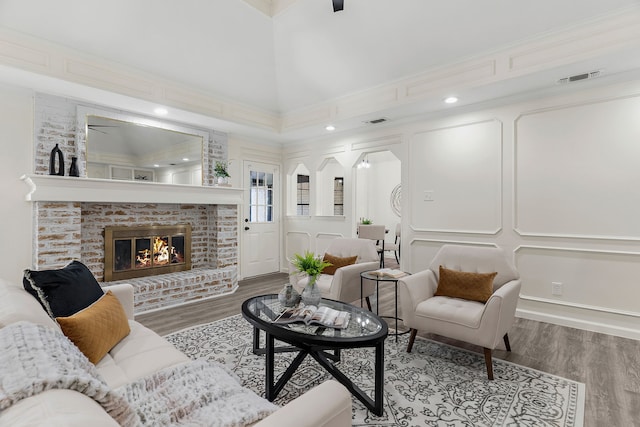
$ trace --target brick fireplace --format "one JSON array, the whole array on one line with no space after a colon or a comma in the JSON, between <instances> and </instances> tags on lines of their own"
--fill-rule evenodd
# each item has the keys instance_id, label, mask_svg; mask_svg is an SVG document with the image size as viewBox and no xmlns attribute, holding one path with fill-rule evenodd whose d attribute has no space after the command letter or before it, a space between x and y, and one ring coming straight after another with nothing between
<instances>
[{"instance_id":1,"label":"brick fireplace","mask_svg":"<svg viewBox=\"0 0 640 427\"><path fill-rule=\"evenodd\" d=\"M238 206L242 201L242 190L232 188L198 187L152 183L142 183L41 175L30 175L23 178L32 190L26 198L34 203L34 266L39 269L62 267L74 259L81 260L92 272L100 283L104 281L104 235L106 226L151 226L189 224L191 229L191 270L117 281L109 283L132 283L135 288L135 309L138 313L189 302L233 292L237 287L238 265ZM165 200L175 200L177 203L159 203Z\"/></svg>"},{"instance_id":2,"label":"brick fireplace","mask_svg":"<svg viewBox=\"0 0 640 427\"><path fill-rule=\"evenodd\" d=\"M192 230L191 270L120 280L133 284L135 291L135 312L139 313L233 292L237 287L238 265L238 206L243 202L241 189L213 187L215 161L227 159L227 135L211 129L198 129L209 136L203 139L202 160L202 187L142 182L132 182L87 178L86 169L87 154L86 143L86 111L96 109L120 114L124 112L45 94L37 94L35 98L34 131L34 174L22 177L30 189L26 198L33 203L33 269L60 268L72 260L80 260L90 269L99 282L104 282L105 260L104 239L105 227L150 227L183 224L189 224ZM80 177L48 176L50 151L56 144L63 151L67 168L71 156L77 156Z\"/></svg>"}]
</instances>

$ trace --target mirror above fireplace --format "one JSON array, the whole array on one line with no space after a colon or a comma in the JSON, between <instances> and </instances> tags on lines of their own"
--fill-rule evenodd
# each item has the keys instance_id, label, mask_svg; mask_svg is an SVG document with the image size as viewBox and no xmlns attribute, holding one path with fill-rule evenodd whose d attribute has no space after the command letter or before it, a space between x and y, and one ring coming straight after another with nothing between
<instances>
[{"instance_id":1,"label":"mirror above fireplace","mask_svg":"<svg viewBox=\"0 0 640 427\"><path fill-rule=\"evenodd\" d=\"M190 185L203 185L203 147L209 136L207 132L139 117L107 112L90 112L83 115L85 121L87 160L86 170L88 178L115 179Z\"/></svg>"}]
</instances>

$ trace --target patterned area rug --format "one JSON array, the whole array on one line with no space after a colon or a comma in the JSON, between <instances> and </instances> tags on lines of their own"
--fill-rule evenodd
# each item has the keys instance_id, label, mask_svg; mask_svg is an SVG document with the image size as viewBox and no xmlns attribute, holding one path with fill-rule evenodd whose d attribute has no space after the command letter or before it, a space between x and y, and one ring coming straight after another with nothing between
<instances>
[{"instance_id":1,"label":"patterned area rug","mask_svg":"<svg viewBox=\"0 0 640 427\"><path fill-rule=\"evenodd\" d=\"M483 355L417 337L411 354L406 352L407 334L399 337L397 344L392 336L385 343L385 393L384 414L379 417L372 414L357 399L353 398L353 426L582 426L584 410L584 384L562 378L500 360L494 359L494 381L487 381ZM170 334L166 338L193 359L204 358L222 363L234 370L246 386L264 397L264 357L252 354L252 327L240 314L225 319ZM373 349L343 350L339 368L361 388L372 396L374 364ZM307 357L273 403L283 405L331 376L311 358ZM294 357L293 353L278 353L276 357L276 378L284 371Z\"/></svg>"}]
</instances>

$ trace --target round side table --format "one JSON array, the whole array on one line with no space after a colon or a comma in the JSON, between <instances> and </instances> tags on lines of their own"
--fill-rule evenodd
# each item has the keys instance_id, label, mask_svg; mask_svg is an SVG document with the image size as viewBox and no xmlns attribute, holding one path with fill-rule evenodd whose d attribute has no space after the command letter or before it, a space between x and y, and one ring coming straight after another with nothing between
<instances>
[{"instance_id":1,"label":"round side table","mask_svg":"<svg viewBox=\"0 0 640 427\"><path fill-rule=\"evenodd\" d=\"M398 320L403 320L398 317L398 289L397 291L398 280L411 274L405 272L405 276L400 277L380 276L373 273L378 270L371 270L360 273L360 292L361 308L362 306L364 280L371 280L376 282L376 314L379 314L379 286L380 282L388 282L393 283L395 296L395 311L394 316L378 316L382 318L386 318L395 319L395 333L389 333L389 335L395 335L396 343L399 335L407 334L410 331L398 332Z\"/></svg>"}]
</instances>

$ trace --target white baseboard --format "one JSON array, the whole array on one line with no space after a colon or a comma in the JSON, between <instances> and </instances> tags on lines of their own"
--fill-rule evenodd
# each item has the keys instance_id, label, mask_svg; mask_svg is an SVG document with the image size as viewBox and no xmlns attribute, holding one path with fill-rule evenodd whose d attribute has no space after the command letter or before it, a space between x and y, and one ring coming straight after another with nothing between
<instances>
[{"instance_id":1,"label":"white baseboard","mask_svg":"<svg viewBox=\"0 0 640 427\"><path fill-rule=\"evenodd\" d=\"M531 310L517 309L516 314L517 317L569 327L626 338L640 340L640 330L619 326L570 317L550 314Z\"/></svg>"}]
</instances>

